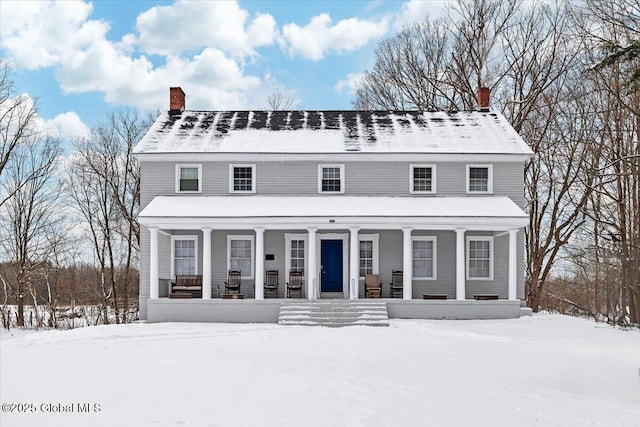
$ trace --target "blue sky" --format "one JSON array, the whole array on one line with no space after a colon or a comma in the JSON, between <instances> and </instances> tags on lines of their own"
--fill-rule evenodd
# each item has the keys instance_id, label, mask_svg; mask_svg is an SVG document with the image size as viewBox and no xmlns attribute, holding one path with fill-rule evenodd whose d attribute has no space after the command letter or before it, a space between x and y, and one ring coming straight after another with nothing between
<instances>
[{"instance_id":1,"label":"blue sky","mask_svg":"<svg viewBox=\"0 0 640 427\"><path fill-rule=\"evenodd\" d=\"M187 109L266 109L266 96L280 90L296 100L296 109L350 109L352 96L351 88L363 71L373 66L375 45L405 25L426 16L442 16L447 0L267 1L67 1L1 0L0 5L0 53L12 68L17 91L37 100L42 126L68 139L84 135L90 127L103 120L108 111L121 107L132 107L151 112L168 108L168 86L181 86L187 93Z\"/></svg>"}]
</instances>

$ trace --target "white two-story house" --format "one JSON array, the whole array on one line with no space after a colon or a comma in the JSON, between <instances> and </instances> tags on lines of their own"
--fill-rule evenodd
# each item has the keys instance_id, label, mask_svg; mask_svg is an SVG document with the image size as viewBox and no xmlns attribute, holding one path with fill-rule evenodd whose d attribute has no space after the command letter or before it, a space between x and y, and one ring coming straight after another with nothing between
<instances>
[{"instance_id":1,"label":"white two-story house","mask_svg":"<svg viewBox=\"0 0 640 427\"><path fill-rule=\"evenodd\" d=\"M389 111L186 111L184 92L179 88L170 88L170 110L162 113L134 150L141 165L141 191L140 318L153 321L176 320L276 322L279 304L291 296L286 288L292 271L302 271L304 287L295 297L308 300L365 298L364 279L367 274L378 275L390 317L517 317L524 291L524 227L528 224L524 196L524 165L533 153L501 114L489 110L488 91L481 90L478 111L452 112ZM199 276L202 290L183 298L169 299L178 276ZM240 271L240 294L243 299L223 299L230 271ZM266 297L264 287L267 271L277 271L277 290ZM392 293L393 272L401 272L401 292Z\"/></svg>"}]
</instances>

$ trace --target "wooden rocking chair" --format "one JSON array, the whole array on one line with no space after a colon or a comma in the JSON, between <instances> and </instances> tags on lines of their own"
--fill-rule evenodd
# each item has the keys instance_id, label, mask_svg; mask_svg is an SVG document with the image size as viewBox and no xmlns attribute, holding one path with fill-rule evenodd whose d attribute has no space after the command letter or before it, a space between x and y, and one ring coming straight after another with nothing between
<instances>
[{"instance_id":1,"label":"wooden rocking chair","mask_svg":"<svg viewBox=\"0 0 640 427\"><path fill-rule=\"evenodd\" d=\"M365 277L364 290L365 288L365 298L381 298L382 288L382 284L381 284L379 275L375 274L367 274Z\"/></svg>"},{"instance_id":2,"label":"wooden rocking chair","mask_svg":"<svg viewBox=\"0 0 640 427\"><path fill-rule=\"evenodd\" d=\"M403 270L392 270L392 281L390 284L390 298L395 298L398 294L401 299L403 296Z\"/></svg>"},{"instance_id":3,"label":"wooden rocking chair","mask_svg":"<svg viewBox=\"0 0 640 427\"><path fill-rule=\"evenodd\" d=\"M302 298L302 290L304 282L303 272L296 270L291 270L289 274L289 281L287 284L287 298L292 298L292 294L297 293L299 298Z\"/></svg>"},{"instance_id":4,"label":"wooden rocking chair","mask_svg":"<svg viewBox=\"0 0 640 427\"><path fill-rule=\"evenodd\" d=\"M224 282L225 286L225 294L240 294L241 280L241 271L237 270L229 270L228 275L228 281Z\"/></svg>"},{"instance_id":5,"label":"wooden rocking chair","mask_svg":"<svg viewBox=\"0 0 640 427\"><path fill-rule=\"evenodd\" d=\"M278 270L267 270L265 277L266 280L264 284L264 297L267 298L271 295L272 297L277 298L278 296L279 279L278 278L279 274Z\"/></svg>"}]
</instances>

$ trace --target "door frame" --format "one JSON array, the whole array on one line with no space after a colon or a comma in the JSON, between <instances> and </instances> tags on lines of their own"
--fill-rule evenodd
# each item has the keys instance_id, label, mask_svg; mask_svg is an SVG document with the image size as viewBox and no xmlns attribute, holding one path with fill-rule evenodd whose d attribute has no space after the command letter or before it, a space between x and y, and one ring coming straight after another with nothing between
<instances>
[{"instance_id":1,"label":"door frame","mask_svg":"<svg viewBox=\"0 0 640 427\"><path fill-rule=\"evenodd\" d=\"M349 252L348 249L349 233L318 233L316 241L316 264L318 267L318 274L321 270L321 244L322 240L342 240L343 275L343 297L347 300L349 297L348 275L349 273L348 256ZM316 297L320 298L321 286L320 282L317 287L317 293ZM317 277L322 277L319 273Z\"/></svg>"}]
</instances>

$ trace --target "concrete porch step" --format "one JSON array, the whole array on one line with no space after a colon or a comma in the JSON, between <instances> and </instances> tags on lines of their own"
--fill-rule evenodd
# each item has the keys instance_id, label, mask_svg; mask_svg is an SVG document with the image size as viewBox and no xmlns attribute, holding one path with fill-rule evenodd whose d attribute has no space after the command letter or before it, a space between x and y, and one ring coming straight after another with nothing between
<instances>
[{"instance_id":1,"label":"concrete porch step","mask_svg":"<svg viewBox=\"0 0 640 427\"><path fill-rule=\"evenodd\" d=\"M377 302L345 300L317 301L306 302L298 301L281 303L278 323L284 325L309 325L335 327L356 325L377 326L389 326L387 307L385 302Z\"/></svg>"}]
</instances>

